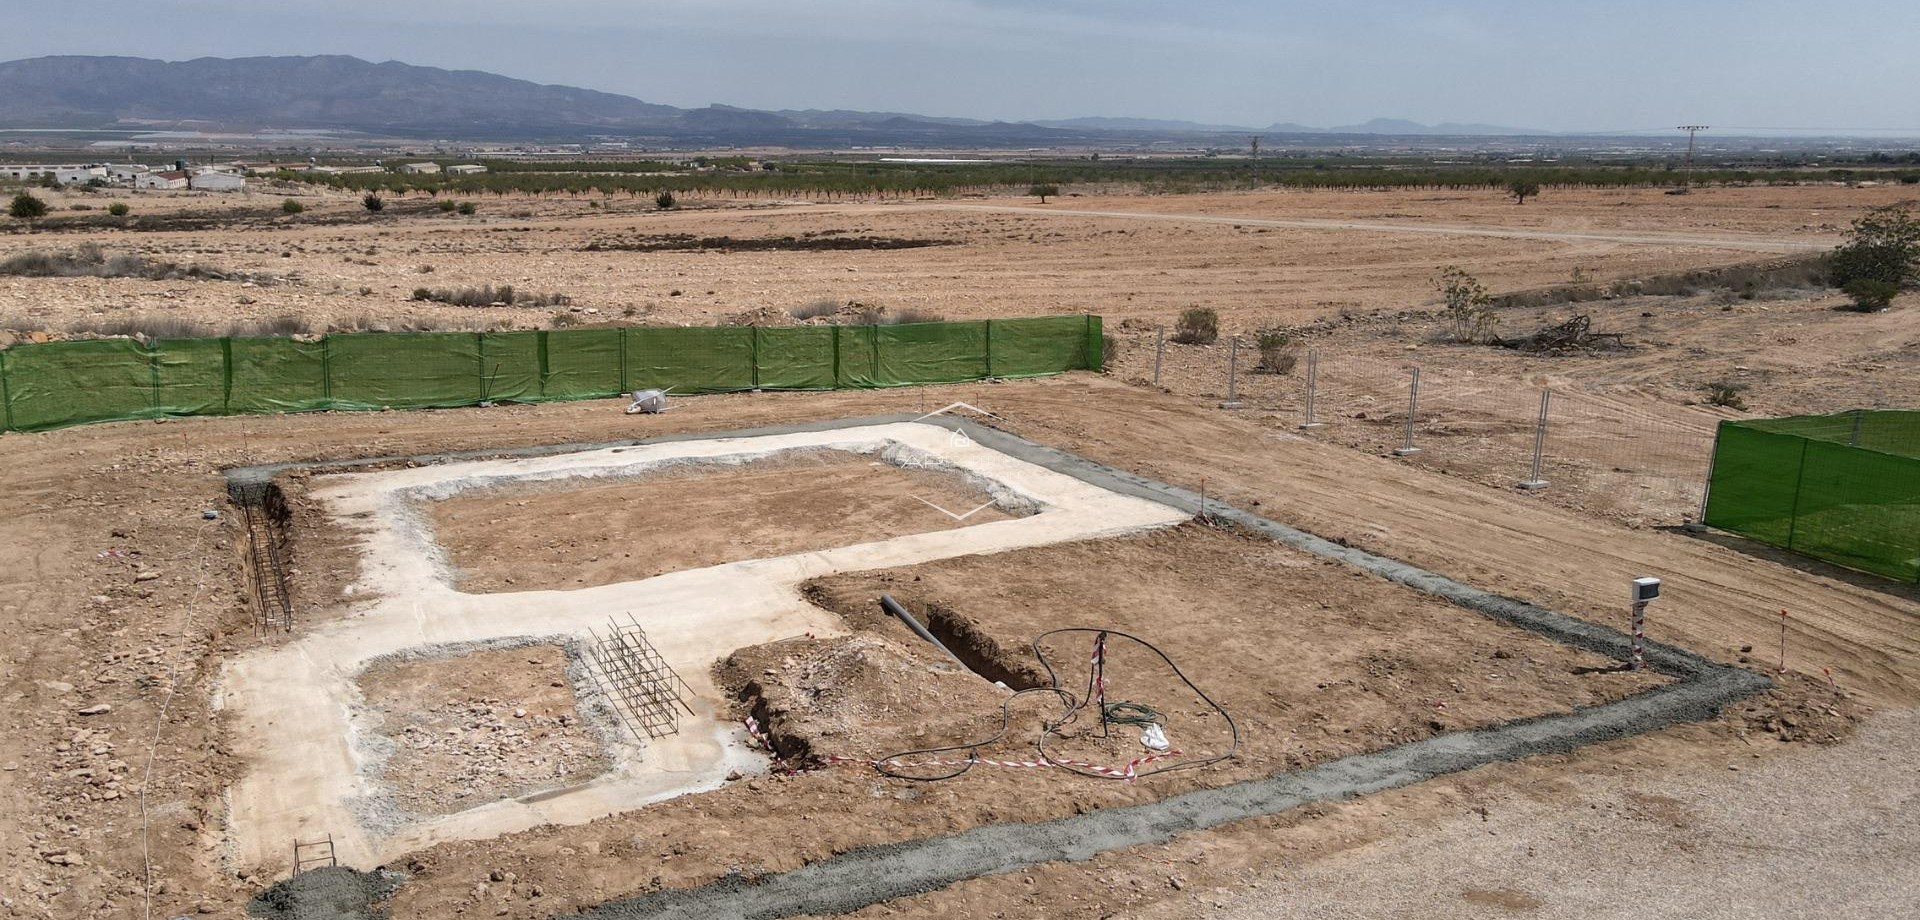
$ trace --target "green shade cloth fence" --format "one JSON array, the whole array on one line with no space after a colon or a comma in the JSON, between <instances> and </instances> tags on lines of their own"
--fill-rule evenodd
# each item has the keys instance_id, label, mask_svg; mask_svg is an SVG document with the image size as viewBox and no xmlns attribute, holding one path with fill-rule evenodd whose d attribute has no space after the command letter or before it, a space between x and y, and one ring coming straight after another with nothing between
<instances>
[{"instance_id":1,"label":"green shade cloth fence","mask_svg":"<svg viewBox=\"0 0 1920 920\"><path fill-rule=\"evenodd\" d=\"M1704 518L1705 524L1813 557L1906 582L1920 582L1920 411L1863 410L1833 415L1722 422L1719 427Z\"/></svg>"},{"instance_id":2,"label":"green shade cloth fence","mask_svg":"<svg viewBox=\"0 0 1920 920\"><path fill-rule=\"evenodd\" d=\"M1016 319L875 326L731 327L637 327L492 333L374 333L329 335L311 343L287 338L231 338L158 341L150 346L128 339L51 343L0 350L0 422L5 430L36 431L94 422L171 416L469 406L485 402L526 402L609 397L648 387L689 394L765 389L870 388L1047 375L1102 366L1102 324L1099 316L1073 315Z\"/></svg>"}]
</instances>

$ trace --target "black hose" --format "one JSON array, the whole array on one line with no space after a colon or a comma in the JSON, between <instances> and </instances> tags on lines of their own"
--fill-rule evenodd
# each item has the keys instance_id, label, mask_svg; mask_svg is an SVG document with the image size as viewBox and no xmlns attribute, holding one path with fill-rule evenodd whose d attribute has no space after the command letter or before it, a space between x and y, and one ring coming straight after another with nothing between
<instances>
[{"instance_id":1,"label":"black hose","mask_svg":"<svg viewBox=\"0 0 1920 920\"><path fill-rule=\"evenodd\" d=\"M1185 675L1169 656L1151 643L1136 636L1110 629L1087 627L1068 627L1046 631L1030 641L1033 652L1047 674L1049 685L1016 692L1002 702L1002 725L991 737L955 745L905 751L874 760L875 771L890 777L916 781L941 781L959 776L971 769L978 757L978 749L999 743L1010 733L1012 704L1026 693L1052 693L1062 702L1064 709L1060 717L1046 723L1035 748L1040 760L1053 766L1090 777L1111 779L1117 777L1077 766L1055 758L1046 751L1046 736L1060 734L1059 729L1072 722L1091 700L1093 675L1090 671L1087 697L1081 699L1062 687L1057 670L1041 647L1041 642L1055 635L1077 632L1104 634L1129 640L1143 646L1160 658L1182 682L1225 720L1231 735L1230 745L1225 752L1194 760L1184 760L1133 772L1135 778L1210 765L1235 756L1239 743L1238 726L1229 713ZM967 751L967 761L951 771L940 775L918 776L903 773L887 765L908 758L927 757L957 751ZM1113 703L1108 709L1137 704ZM1109 715L1103 711L1101 718L1106 721Z\"/></svg>"},{"instance_id":2,"label":"black hose","mask_svg":"<svg viewBox=\"0 0 1920 920\"><path fill-rule=\"evenodd\" d=\"M883 610L895 616L909 626L917 635L937 648L956 664L965 669L966 665L925 627L916 620L907 610L888 594L883 594L879 600Z\"/></svg>"}]
</instances>

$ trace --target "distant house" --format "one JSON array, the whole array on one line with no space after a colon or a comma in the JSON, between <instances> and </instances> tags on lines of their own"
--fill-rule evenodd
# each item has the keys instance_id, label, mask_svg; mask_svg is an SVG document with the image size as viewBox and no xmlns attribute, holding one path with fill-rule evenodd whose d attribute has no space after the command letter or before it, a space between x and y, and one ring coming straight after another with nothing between
<instances>
[{"instance_id":1,"label":"distant house","mask_svg":"<svg viewBox=\"0 0 1920 920\"><path fill-rule=\"evenodd\" d=\"M0 166L0 176L17 181L36 182L44 181L50 177L56 185L83 185L98 180L103 183L108 181L107 167L102 166L79 164L40 164L36 165L10 165Z\"/></svg>"},{"instance_id":2,"label":"distant house","mask_svg":"<svg viewBox=\"0 0 1920 920\"><path fill-rule=\"evenodd\" d=\"M323 175L346 175L384 173L384 167L370 165L368 166L311 166L306 171Z\"/></svg>"},{"instance_id":3,"label":"distant house","mask_svg":"<svg viewBox=\"0 0 1920 920\"><path fill-rule=\"evenodd\" d=\"M400 172L408 174L437 174L441 172L441 168L438 164L430 162L405 163L398 167Z\"/></svg>"},{"instance_id":4,"label":"distant house","mask_svg":"<svg viewBox=\"0 0 1920 920\"><path fill-rule=\"evenodd\" d=\"M148 172L135 177L134 184L136 189L184 189L189 187L190 176L184 171L175 170L160 172Z\"/></svg>"},{"instance_id":5,"label":"distant house","mask_svg":"<svg viewBox=\"0 0 1920 920\"><path fill-rule=\"evenodd\" d=\"M126 183L135 181L139 176L144 175L150 171L149 167L141 164L109 164L105 167L110 180L115 182Z\"/></svg>"},{"instance_id":6,"label":"distant house","mask_svg":"<svg viewBox=\"0 0 1920 920\"><path fill-rule=\"evenodd\" d=\"M482 174L487 172L487 166L476 164L460 164L446 167L445 172L452 175L469 175Z\"/></svg>"},{"instance_id":7,"label":"distant house","mask_svg":"<svg viewBox=\"0 0 1920 920\"><path fill-rule=\"evenodd\" d=\"M242 189L245 185L244 177L228 173L208 170L189 177L189 187L196 190L228 191Z\"/></svg>"}]
</instances>

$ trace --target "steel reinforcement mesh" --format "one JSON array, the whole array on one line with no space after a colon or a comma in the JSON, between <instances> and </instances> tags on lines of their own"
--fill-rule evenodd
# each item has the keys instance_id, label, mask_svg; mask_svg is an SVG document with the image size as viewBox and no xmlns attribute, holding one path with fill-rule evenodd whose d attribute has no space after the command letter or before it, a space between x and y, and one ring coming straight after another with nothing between
<instances>
[{"instance_id":1,"label":"steel reinforcement mesh","mask_svg":"<svg viewBox=\"0 0 1920 920\"><path fill-rule=\"evenodd\" d=\"M172 416L470 406L485 402L526 402L610 397L648 387L689 394L765 389L871 388L1048 375L1102 367L1102 321L1097 315L1067 315L1017 319L870 326L736 327L645 327L488 333L376 333L328 335L311 341L283 338L219 338L142 342L124 339L51 343L0 349L0 429L35 432L93 422Z\"/></svg>"},{"instance_id":2,"label":"steel reinforcement mesh","mask_svg":"<svg viewBox=\"0 0 1920 920\"><path fill-rule=\"evenodd\" d=\"M1815 558L1906 582L1920 582L1920 411L1863 410L1833 415L1723 422L1719 427L1704 523Z\"/></svg>"}]
</instances>

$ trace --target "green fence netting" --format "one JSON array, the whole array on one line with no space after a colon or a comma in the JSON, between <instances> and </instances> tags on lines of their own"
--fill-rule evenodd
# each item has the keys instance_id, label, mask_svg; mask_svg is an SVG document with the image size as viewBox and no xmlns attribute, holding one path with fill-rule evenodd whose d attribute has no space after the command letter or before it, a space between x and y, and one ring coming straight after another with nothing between
<instances>
[{"instance_id":1,"label":"green fence netting","mask_svg":"<svg viewBox=\"0 0 1920 920\"><path fill-rule=\"evenodd\" d=\"M603 398L642 388L660 388L684 395L757 389L869 388L1044 375L1101 367L1102 322L1099 316L1075 315L1003 320L875 326L731 327L636 327L496 333L338 334L307 341L285 338L229 338L158 341L150 345L129 339L47 343L0 350L0 430L38 431L91 422L176 416L356 409L452 407L484 403Z\"/></svg>"},{"instance_id":2,"label":"green fence netting","mask_svg":"<svg viewBox=\"0 0 1920 920\"><path fill-rule=\"evenodd\" d=\"M1707 525L1838 564L1908 582L1920 582L1920 411L1865 410L1834 415L1723 422L1719 428L1705 514Z\"/></svg>"}]
</instances>

